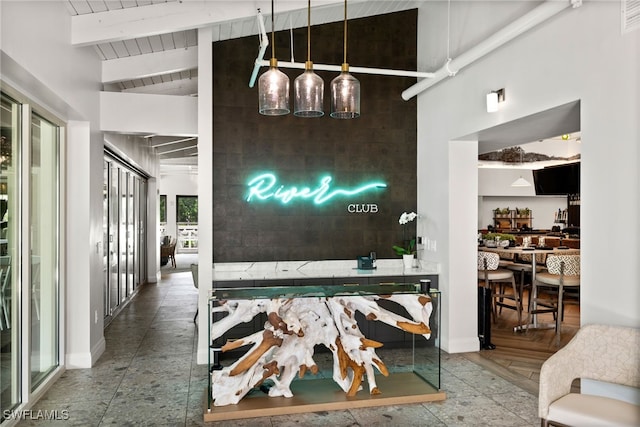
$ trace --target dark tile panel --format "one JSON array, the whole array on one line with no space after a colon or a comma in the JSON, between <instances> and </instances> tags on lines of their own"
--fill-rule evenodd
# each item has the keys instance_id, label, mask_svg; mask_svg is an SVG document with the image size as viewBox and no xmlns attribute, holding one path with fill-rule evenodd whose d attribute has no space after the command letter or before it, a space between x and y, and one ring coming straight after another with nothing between
<instances>
[{"instance_id":1,"label":"dark tile panel","mask_svg":"<svg viewBox=\"0 0 640 427\"><path fill-rule=\"evenodd\" d=\"M328 117L330 83L337 73L317 71L325 82L325 108L327 116L316 119L303 119L292 116L266 117L257 114L257 88L249 88L247 84L257 49L257 38L249 38L213 43L214 63L214 162L213 180L214 212L213 225L215 262L354 258L375 249L379 257L393 257L391 246L402 239L402 230L397 222L400 212L416 209L416 101L402 101L400 93L416 81L412 78L365 75L356 75L362 86L362 116L356 120L335 120ZM416 10L349 21L349 64L361 66L406 69L416 69L416 30L417 14ZM245 201L248 194L247 182L260 171L276 173L279 185L315 188L327 173L333 177L332 186L352 187L373 179L386 181L387 190L336 199L329 205L316 206L309 202L293 201L289 203ZM342 60L342 23L312 27L312 59L317 63L341 64ZM279 59L289 58L289 32L276 33L276 52ZM348 213L350 203L361 205L376 204L378 213ZM296 46L306 46L306 30L294 30ZM307 50L298 48L296 60L303 61ZM292 84L299 70L282 70L290 76Z\"/></svg>"}]
</instances>

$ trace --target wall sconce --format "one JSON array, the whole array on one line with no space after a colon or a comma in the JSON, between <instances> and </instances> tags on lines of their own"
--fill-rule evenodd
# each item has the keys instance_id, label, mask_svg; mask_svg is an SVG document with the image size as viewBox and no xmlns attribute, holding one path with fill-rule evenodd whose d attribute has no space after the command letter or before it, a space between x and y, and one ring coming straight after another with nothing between
<instances>
[{"instance_id":1,"label":"wall sconce","mask_svg":"<svg viewBox=\"0 0 640 427\"><path fill-rule=\"evenodd\" d=\"M498 102L504 102L505 98L505 89L499 89L491 92L486 95L486 102L487 112L491 113L498 111Z\"/></svg>"}]
</instances>

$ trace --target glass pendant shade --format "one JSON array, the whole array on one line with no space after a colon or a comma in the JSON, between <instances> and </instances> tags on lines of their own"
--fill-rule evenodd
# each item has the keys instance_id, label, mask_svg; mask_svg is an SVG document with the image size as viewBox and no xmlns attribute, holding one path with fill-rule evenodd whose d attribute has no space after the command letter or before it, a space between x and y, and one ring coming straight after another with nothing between
<instances>
[{"instance_id":1,"label":"glass pendant shade","mask_svg":"<svg viewBox=\"0 0 640 427\"><path fill-rule=\"evenodd\" d=\"M303 74L297 77L294 82L294 115L300 117L320 117L324 115L323 106L324 80L312 71L312 62L307 61L306 68Z\"/></svg>"},{"instance_id":2,"label":"glass pendant shade","mask_svg":"<svg viewBox=\"0 0 640 427\"><path fill-rule=\"evenodd\" d=\"M332 118L347 119L352 119L360 116L360 82L348 72L348 65L343 64L341 74L332 80L331 85L331 111L330 115Z\"/></svg>"},{"instance_id":3,"label":"glass pendant shade","mask_svg":"<svg viewBox=\"0 0 640 427\"><path fill-rule=\"evenodd\" d=\"M258 80L259 102L259 113L270 116L285 115L290 112L289 105L289 91L290 85L288 76L277 68L277 62L272 58L269 70L262 74Z\"/></svg>"}]
</instances>

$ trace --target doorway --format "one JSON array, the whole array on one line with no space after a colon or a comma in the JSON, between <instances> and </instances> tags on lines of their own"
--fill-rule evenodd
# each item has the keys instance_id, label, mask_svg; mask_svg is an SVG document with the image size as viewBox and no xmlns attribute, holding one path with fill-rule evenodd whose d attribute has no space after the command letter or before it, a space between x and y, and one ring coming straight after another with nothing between
<instances>
[{"instance_id":1,"label":"doorway","mask_svg":"<svg viewBox=\"0 0 640 427\"><path fill-rule=\"evenodd\" d=\"M545 171L563 168L559 163L564 165L577 164L579 172L580 151L576 157L575 146L581 144L580 127L580 102L576 101L561 106L488 129L477 134L479 167L478 172L478 234L492 231L511 234L520 244L522 237L534 238L556 234L576 239L579 249L579 210L580 206L579 173L577 190L545 190L541 183ZM496 350L482 350L479 355L529 379L536 380L542 363L570 340L580 327L580 310L579 305L571 305L565 310L562 325L561 345L555 345L555 329L536 329L513 333L518 323L516 311L502 310L491 323L492 343L496 346ZM500 172L492 177L483 161L495 157ZM516 159L499 158L499 154L507 154L512 151L520 153ZM521 177L528 183L528 187L513 187L512 184ZM572 145L571 153L559 154L559 144L565 146ZM548 313L541 316L540 323L553 322L553 315ZM527 317L528 294L525 290L523 319ZM551 153L545 153L545 146L554 148ZM522 280L518 272L515 280ZM524 279L530 283L530 275Z\"/></svg>"}]
</instances>

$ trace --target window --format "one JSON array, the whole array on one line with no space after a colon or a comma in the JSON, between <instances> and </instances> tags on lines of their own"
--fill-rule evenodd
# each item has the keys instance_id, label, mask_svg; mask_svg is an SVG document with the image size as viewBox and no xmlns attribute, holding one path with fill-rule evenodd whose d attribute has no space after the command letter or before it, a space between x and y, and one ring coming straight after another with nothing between
<instances>
[{"instance_id":1,"label":"window","mask_svg":"<svg viewBox=\"0 0 640 427\"><path fill-rule=\"evenodd\" d=\"M165 195L160 195L160 222L162 223L166 223L167 219L166 212L166 202L167 196Z\"/></svg>"},{"instance_id":2,"label":"window","mask_svg":"<svg viewBox=\"0 0 640 427\"><path fill-rule=\"evenodd\" d=\"M198 201L197 196L177 196L177 223L185 223L189 224L193 223L197 223L198 215Z\"/></svg>"}]
</instances>

